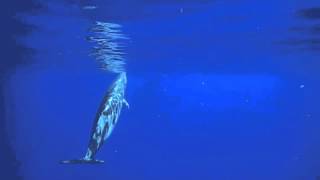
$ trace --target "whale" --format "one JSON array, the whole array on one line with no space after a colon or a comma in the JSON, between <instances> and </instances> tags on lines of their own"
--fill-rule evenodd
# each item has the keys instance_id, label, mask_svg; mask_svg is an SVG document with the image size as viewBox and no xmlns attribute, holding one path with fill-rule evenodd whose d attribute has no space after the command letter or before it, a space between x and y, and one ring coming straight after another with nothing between
<instances>
[{"instance_id":1,"label":"whale","mask_svg":"<svg viewBox=\"0 0 320 180\"><path fill-rule=\"evenodd\" d=\"M125 98L125 92L127 81L126 72L121 72L116 79L112 84L102 101L98 110L91 130L90 137L86 153L83 158L70 160L64 160L59 163L66 164L93 164L104 163L104 161L96 159L95 157L97 153L100 149L104 143L111 135L118 121L123 105L126 105L129 109L129 105Z\"/></svg>"}]
</instances>

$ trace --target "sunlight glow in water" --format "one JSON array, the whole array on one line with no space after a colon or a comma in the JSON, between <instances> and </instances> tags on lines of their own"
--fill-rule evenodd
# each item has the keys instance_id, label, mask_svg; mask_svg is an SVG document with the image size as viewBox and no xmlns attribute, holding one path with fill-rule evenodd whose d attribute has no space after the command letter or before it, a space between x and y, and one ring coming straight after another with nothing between
<instances>
[{"instance_id":1,"label":"sunlight glow in water","mask_svg":"<svg viewBox=\"0 0 320 180\"><path fill-rule=\"evenodd\" d=\"M100 62L102 69L116 73L125 72L125 60L123 56L124 55L123 50L124 47L119 40L129 39L124 35L122 34L121 29L121 25L117 24L102 22L97 21L92 29L91 29L92 35L88 37L88 41L96 43L96 44L93 48L91 55L94 56L97 61Z\"/></svg>"}]
</instances>

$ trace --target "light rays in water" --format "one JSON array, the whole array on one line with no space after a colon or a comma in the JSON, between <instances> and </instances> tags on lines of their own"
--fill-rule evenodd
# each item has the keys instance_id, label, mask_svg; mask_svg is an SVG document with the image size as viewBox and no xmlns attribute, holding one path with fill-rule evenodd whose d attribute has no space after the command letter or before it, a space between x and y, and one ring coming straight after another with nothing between
<instances>
[{"instance_id":1,"label":"light rays in water","mask_svg":"<svg viewBox=\"0 0 320 180\"><path fill-rule=\"evenodd\" d=\"M112 72L117 73L125 72L125 64L126 64L123 51L124 45L124 40L130 39L121 33L121 25L118 24L101 22L97 21L94 26L89 30L92 34L88 37L88 41L96 43L90 55L94 57L99 62L102 69Z\"/></svg>"}]
</instances>

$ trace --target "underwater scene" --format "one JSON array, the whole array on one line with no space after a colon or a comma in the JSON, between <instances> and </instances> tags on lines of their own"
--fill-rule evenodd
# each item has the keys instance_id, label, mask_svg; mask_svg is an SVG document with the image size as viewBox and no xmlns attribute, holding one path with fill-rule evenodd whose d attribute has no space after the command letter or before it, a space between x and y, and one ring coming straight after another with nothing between
<instances>
[{"instance_id":1,"label":"underwater scene","mask_svg":"<svg viewBox=\"0 0 320 180\"><path fill-rule=\"evenodd\" d=\"M320 178L320 0L271 0L267 1L247 0L21 0L12 0L3 4L1 8L2 24L2 39L0 67L0 120L0 180L298 180L316 180Z\"/></svg>"}]
</instances>

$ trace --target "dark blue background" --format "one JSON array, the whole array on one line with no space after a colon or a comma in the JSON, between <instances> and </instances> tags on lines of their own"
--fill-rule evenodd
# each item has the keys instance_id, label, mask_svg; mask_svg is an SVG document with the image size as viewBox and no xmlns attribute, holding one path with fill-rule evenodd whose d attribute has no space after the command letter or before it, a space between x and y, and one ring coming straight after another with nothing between
<instances>
[{"instance_id":1,"label":"dark blue background","mask_svg":"<svg viewBox=\"0 0 320 180\"><path fill-rule=\"evenodd\" d=\"M320 13L320 3L315 0L265 1L243 0L197 1L193 0L117 1L76 1L70 0L40 1L13 1L3 4L1 14L3 24L1 30L1 109L0 141L1 153L1 179L21 179L32 180L55 179L236 179L249 179L310 180L320 174L320 146L319 97ZM63 166L57 163L64 159L80 158L85 152L93 119L100 101L115 75L98 69L98 65L88 54L92 45L85 40L89 29L95 20L121 24L123 32L132 39L127 42L126 53L128 77L127 99L131 109L123 109L119 122L113 134L97 156L107 162L103 166ZM97 10L82 10L85 5L97 5Z\"/></svg>"}]
</instances>

